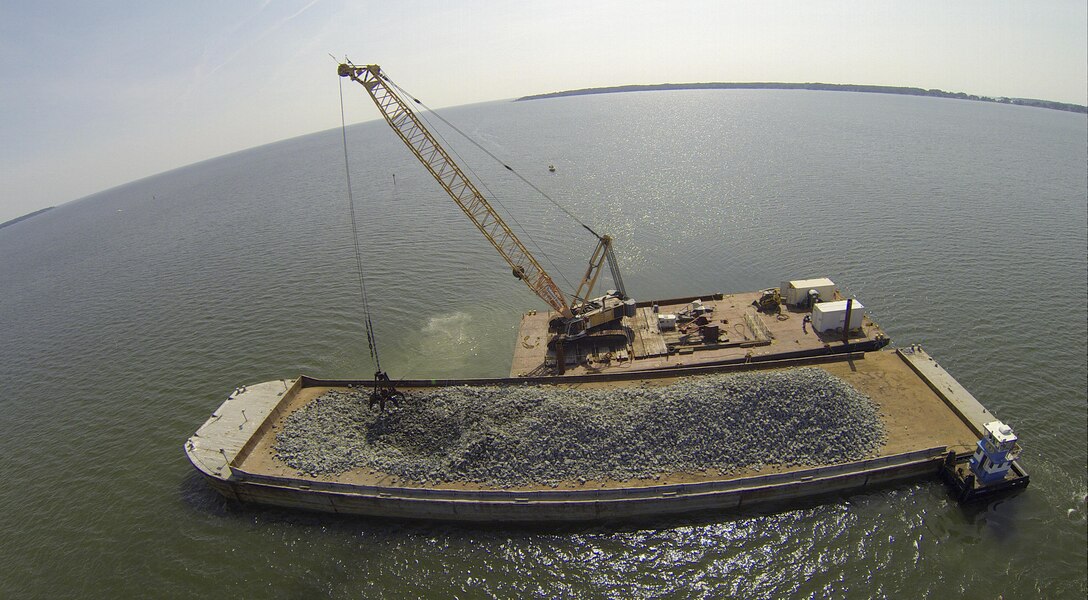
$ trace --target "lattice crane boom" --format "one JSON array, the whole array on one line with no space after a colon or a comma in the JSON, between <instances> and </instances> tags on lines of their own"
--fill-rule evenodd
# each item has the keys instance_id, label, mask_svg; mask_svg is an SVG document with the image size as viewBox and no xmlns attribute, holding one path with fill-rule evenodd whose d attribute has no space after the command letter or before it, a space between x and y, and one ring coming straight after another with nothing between
<instances>
[{"instance_id":1,"label":"lattice crane boom","mask_svg":"<svg viewBox=\"0 0 1088 600\"><path fill-rule=\"evenodd\" d=\"M349 63L339 64L338 74L359 83L364 87L387 122L418 159L510 266L514 275L526 283L528 287L554 310L567 319L575 317L571 303L536 259L511 230L501 217L424 125L408 104L396 93L378 65L357 66Z\"/></svg>"}]
</instances>

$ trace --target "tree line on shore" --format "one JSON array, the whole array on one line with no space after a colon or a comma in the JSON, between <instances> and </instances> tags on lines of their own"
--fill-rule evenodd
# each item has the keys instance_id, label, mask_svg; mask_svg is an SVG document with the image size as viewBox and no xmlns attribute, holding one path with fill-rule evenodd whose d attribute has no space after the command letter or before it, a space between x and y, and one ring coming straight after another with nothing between
<instances>
[{"instance_id":1,"label":"tree line on shore","mask_svg":"<svg viewBox=\"0 0 1088 600\"><path fill-rule=\"evenodd\" d=\"M715 82L711 83L699 83L628 85L570 90L525 96L515 99L519 101L596 94L644 91L708 89L793 89L823 91L836 91L893 94L947 98L1018 105L1081 113L1088 113L1088 106L1028 98L995 97L974 95L961 92L949 92L937 89L926 89L911 87L849 84L804 83L755 82Z\"/></svg>"}]
</instances>

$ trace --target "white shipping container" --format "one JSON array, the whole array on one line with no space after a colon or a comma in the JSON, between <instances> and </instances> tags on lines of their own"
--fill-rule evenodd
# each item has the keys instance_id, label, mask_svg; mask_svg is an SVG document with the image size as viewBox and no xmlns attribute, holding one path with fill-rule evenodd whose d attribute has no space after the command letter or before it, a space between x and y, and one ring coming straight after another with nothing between
<instances>
[{"instance_id":1,"label":"white shipping container","mask_svg":"<svg viewBox=\"0 0 1088 600\"><path fill-rule=\"evenodd\" d=\"M814 328L818 333L842 328L846 315L846 309L847 301L822 302L815 305L812 312L812 323ZM856 300L852 300L849 329L853 330L861 327L864 307L861 302Z\"/></svg>"},{"instance_id":2,"label":"white shipping container","mask_svg":"<svg viewBox=\"0 0 1088 600\"><path fill-rule=\"evenodd\" d=\"M817 278L815 279L792 280L784 283L781 290L782 295L786 303L791 306L796 306L805 302L808 296L808 292L813 289L817 290L822 300L827 301L834 298L835 285L833 281L827 278Z\"/></svg>"}]
</instances>

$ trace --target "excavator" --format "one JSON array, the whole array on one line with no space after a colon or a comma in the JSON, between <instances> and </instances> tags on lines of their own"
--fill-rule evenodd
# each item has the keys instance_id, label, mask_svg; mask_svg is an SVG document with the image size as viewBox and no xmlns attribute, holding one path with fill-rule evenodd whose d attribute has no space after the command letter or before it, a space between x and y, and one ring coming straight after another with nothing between
<instances>
[{"instance_id":1,"label":"excavator","mask_svg":"<svg viewBox=\"0 0 1088 600\"><path fill-rule=\"evenodd\" d=\"M566 295L495 210L487 199L454 161L398 92L410 96L392 82L377 65L356 65L346 61L338 65L338 75L362 85L392 129L508 264L514 277L522 281L556 313L550 324L551 339L548 345L561 349L563 345L587 337L615 338L620 335L627 336L619 322L625 316L634 316L635 302L627 298L612 245L612 238L607 235L599 235L587 226L582 225L599 240L579 285L573 296ZM616 289L597 297L591 297L602 267L607 262Z\"/></svg>"}]
</instances>

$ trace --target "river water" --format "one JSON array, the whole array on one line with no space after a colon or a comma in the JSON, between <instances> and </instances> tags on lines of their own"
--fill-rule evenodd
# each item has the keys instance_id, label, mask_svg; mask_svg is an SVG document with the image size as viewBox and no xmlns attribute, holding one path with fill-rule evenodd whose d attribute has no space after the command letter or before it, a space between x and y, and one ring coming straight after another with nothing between
<instances>
[{"instance_id":1,"label":"river water","mask_svg":"<svg viewBox=\"0 0 1088 600\"><path fill-rule=\"evenodd\" d=\"M1083 115L1014 106L928 98L831 92L734 90L647 92L472 105L442 114L593 227L614 237L628 291L640 298L752 290L795 278L828 276L860 299L897 344L921 344L1020 436L1032 482L1026 492L973 507L959 507L937 481L773 510L631 525L570 528L472 528L337 517L241 506L224 501L203 484L183 455L182 444L236 385L292 376L367 377L373 370L363 332L339 130L318 133L192 165L85 198L0 230L0 449L4 478L0 493L0 597L727 597L1085 597L1088 536L1085 499L1088 458L1088 123ZM381 121L349 126L351 175L382 366L394 377L506 376L520 312L541 307ZM442 131L555 274L576 283L595 241L560 211L443 127ZM377 117L362 90L347 90L351 119Z\"/></svg>"}]
</instances>

